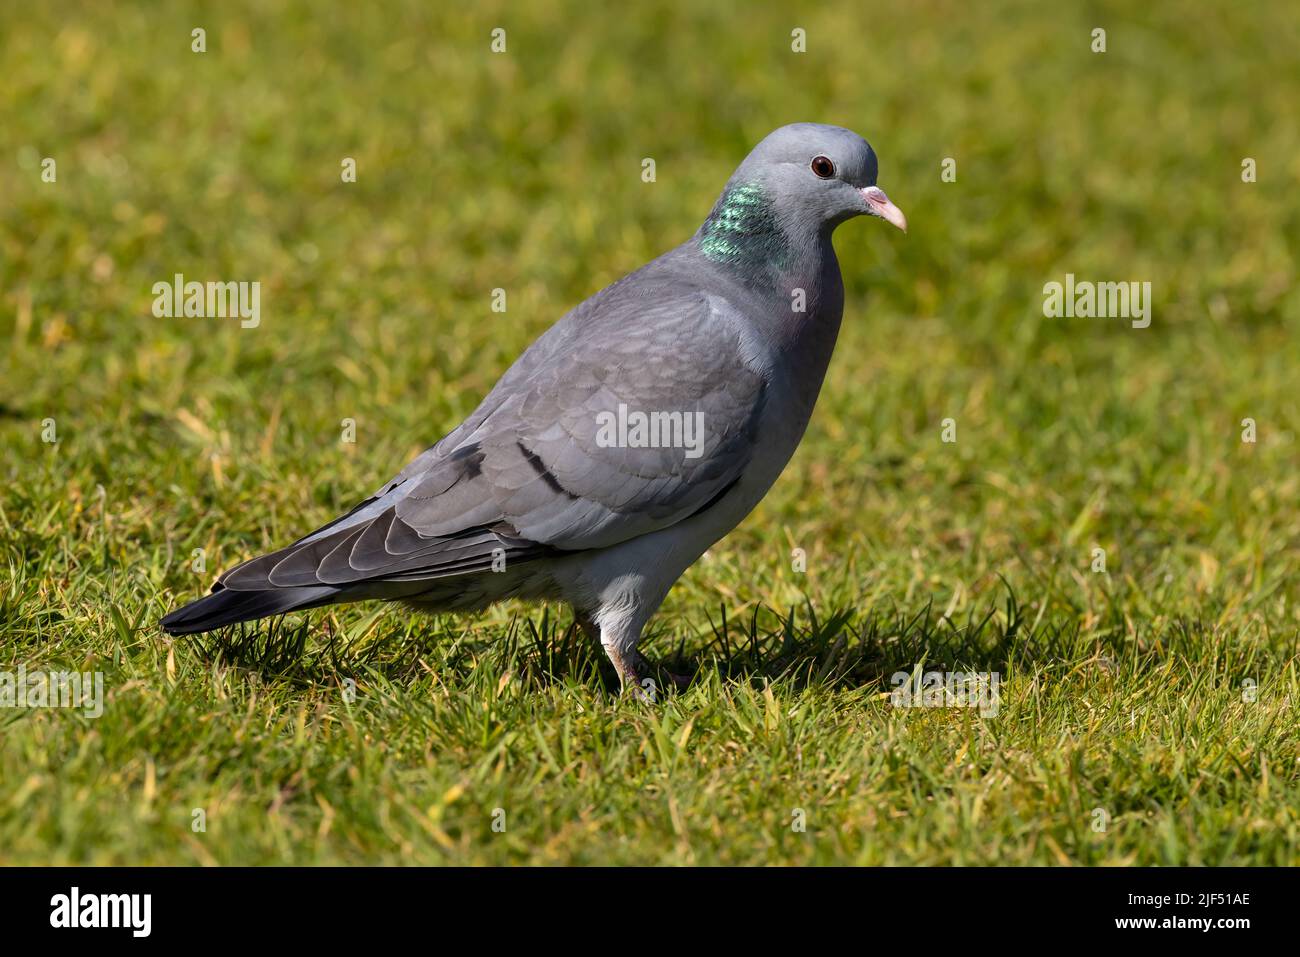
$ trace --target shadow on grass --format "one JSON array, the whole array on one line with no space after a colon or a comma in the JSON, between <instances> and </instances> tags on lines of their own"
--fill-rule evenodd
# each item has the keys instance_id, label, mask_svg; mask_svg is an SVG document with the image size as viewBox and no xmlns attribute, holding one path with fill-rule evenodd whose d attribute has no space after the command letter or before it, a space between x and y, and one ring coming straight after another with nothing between
<instances>
[{"instance_id":1,"label":"shadow on grass","mask_svg":"<svg viewBox=\"0 0 1300 957\"><path fill-rule=\"evenodd\" d=\"M695 654L686 656L684 642L664 665L670 671L715 669L727 680L758 684L779 680L800 689L814 686L836 689L887 686L891 674L921 666L926 670L958 670L1005 673L1012 659L1023 658L1028 638L1023 615L1013 595L1009 595L1001 615L995 607L977 618L973 613L961 622L936 614L930 601L914 612L876 609L863 613L854 608L841 608L821 618L810 601L801 612L791 609L785 616L760 606L744 621L729 620L723 607L716 622L710 615L711 640ZM1058 649L1039 645L1039 651L1052 654L1065 650L1065 643ZM1040 636L1062 637L1059 630L1040 629Z\"/></svg>"},{"instance_id":2,"label":"shadow on grass","mask_svg":"<svg viewBox=\"0 0 1300 957\"><path fill-rule=\"evenodd\" d=\"M688 648L685 638L659 662L660 687L670 687L669 673L694 677L716 670L725 680L758 684L778 680L798 688L887 688L894 672L920 670L997 672L1006 677L1019 668L1068 669L1087 659L1106 669L1158 667L1172 658L1217 672L1252 674L1281 664L1296 652L1254 642L1242 643L1235 635L1198 620L1174 619L1134 639L1122 618L1081 637L1077 616L1068 614L1030 624L1009 587L1003 605L958 621L935 612L930 601L916 611L840 608L821 618L812 603L783 615L760 606L745 621L728 618L724 605L716 621L709 615L710 636ZM264 678L307 687L339 683L341 676L369 675L395 684L434 674L449 685L471 686L473 673L483 668L518 679L525 689L539 689L558 683L597 684L614 693L619 689L618 677L602 651L565 615L545 605L537 615L513 617L505 631L453 616L410 616L399 629L380 627L387 617L380 610L359 627L338 630L329 618L321 628L305 617L290 624L283 618L235 627L194 639L204 657L259 673ZM663 654L663 635L648 634L640 646Z\"/></svg>"},{"instance_id":3,"label":"shadow on grass","mask_svg":"<svg viewBox=\"0 0 1300 957\"><path fill-rule=\"evenodd\" d=\"M1009 592L1004 607L958 621L935 613L930 602L915 612L840 609L820 618L811 602L783 616L761 606L743 621L728 618L724 606L717 621L709 617L711 637L688 651L684 638L659 664L660 671L693 676L715 669L727 680L759 684L779 680L801 688L813 685L838 689L886 685L891 674L916 668L1007 673L1013 661L1078 660L1078 627L1041 626L1031 633L1014 595ZM504 635L452 618L413 618L405 627L350 640L328 625L321 639L308 640L313 630L309 618L289 624L282 617L260 625L241 625L197 639L204 656L260 673L263 677L310 686L338 682L339 676L368 673L391 682L411 681L423 674L436 673L451 684L484 664L520 679L525 687L541 688L557 682L596 683L617 692L618 678L605 656L572 622L546 605L538 615L512 619ZM650 633L641 645L652 650L662 647L662 638Z\"/></svg>"}]
</instances>

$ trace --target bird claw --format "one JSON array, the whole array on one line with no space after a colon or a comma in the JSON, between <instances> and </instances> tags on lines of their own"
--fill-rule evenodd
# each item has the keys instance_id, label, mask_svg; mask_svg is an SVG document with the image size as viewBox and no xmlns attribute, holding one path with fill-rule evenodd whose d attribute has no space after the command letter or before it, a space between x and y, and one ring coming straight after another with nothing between
<instances>
[{"instance_id":1,"label":"bird claw","mask_svg":"<svg viewBox=\"0 0 1300 957\"><path fill-rule=\"evenodd\" d=\"M657 699L660 688L671 686L676 690L685 690L691 682L691 676L674 673L654 665L638 653L633 652L629 662L614 661L620 679L623 693L633 695L643 701L654 703ZM659 676L667 680L661 684Z\"/></svg>"}]
</instances>

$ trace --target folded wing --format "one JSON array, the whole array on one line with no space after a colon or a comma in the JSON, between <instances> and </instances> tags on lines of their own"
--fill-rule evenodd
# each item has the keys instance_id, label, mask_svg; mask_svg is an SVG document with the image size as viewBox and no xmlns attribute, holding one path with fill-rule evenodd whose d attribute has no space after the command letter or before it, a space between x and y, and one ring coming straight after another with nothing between
<instances>
[{"instance_id":1,"label":"folded wing","mask_svg":"<svg viewBox=\"0 0 1300 957\"><path fill-rule=\"evenodd\" d=\"M219 585L235 590L431 580L488 570L499 554L513 564L553 554L608 546L675 524L711 505L740 477L750 460L765 392L764 375L745 360L746 350L724 304L682 284L641 282L634 293L624 280L587 301L529 349L463 425L416 459L385 487L353 511L285 549L253 560L226 573Z\"/></svg>"}]
</instances>

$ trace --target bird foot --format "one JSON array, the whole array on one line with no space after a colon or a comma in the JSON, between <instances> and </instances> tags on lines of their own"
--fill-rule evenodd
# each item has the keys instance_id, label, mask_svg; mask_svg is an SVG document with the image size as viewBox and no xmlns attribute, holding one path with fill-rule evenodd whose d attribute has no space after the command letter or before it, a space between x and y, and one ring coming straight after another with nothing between
<instances>
[{"instance_id":1,"label":"bird foot","mask_svg":"<svg viewBox=\"0 0 1300 957\"><path fill-rule=\"evenodd\" d=\"M633 695L644 701L655 702L661 689L670 686L677 690L684 690L690 685L691 677L687 675L677 674L655 665L637 652L619 656L611 651L610 657L619 675L623 694Z\"/></svg>"}]
</instances>

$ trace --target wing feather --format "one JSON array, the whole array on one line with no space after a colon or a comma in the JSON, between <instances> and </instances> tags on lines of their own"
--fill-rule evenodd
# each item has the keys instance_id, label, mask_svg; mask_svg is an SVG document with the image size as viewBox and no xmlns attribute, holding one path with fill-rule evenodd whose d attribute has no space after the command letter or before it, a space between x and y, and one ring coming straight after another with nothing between
<instances>
[{"instance_id":1,"label":"wing feather","mask_svg":"<svg viewBox=\"0 0 1300 957\"><path fill-rule=\"evenodd\" d=\"M514 563L557 553L605 547L672 525L707 508L736 483L751 459L766 390L765 374L747 363L734 315L695 287L650 277L640 284L616 283L574 310L528 350L465 423L421 455L370 499L292 546L232 569L220 582L229 589L418 581L486 571L500 553ZM671 433L654 444L638 443L635 431L619 432L616 425L638 415L652 416Z\"/></svg>"}]
</instances>

